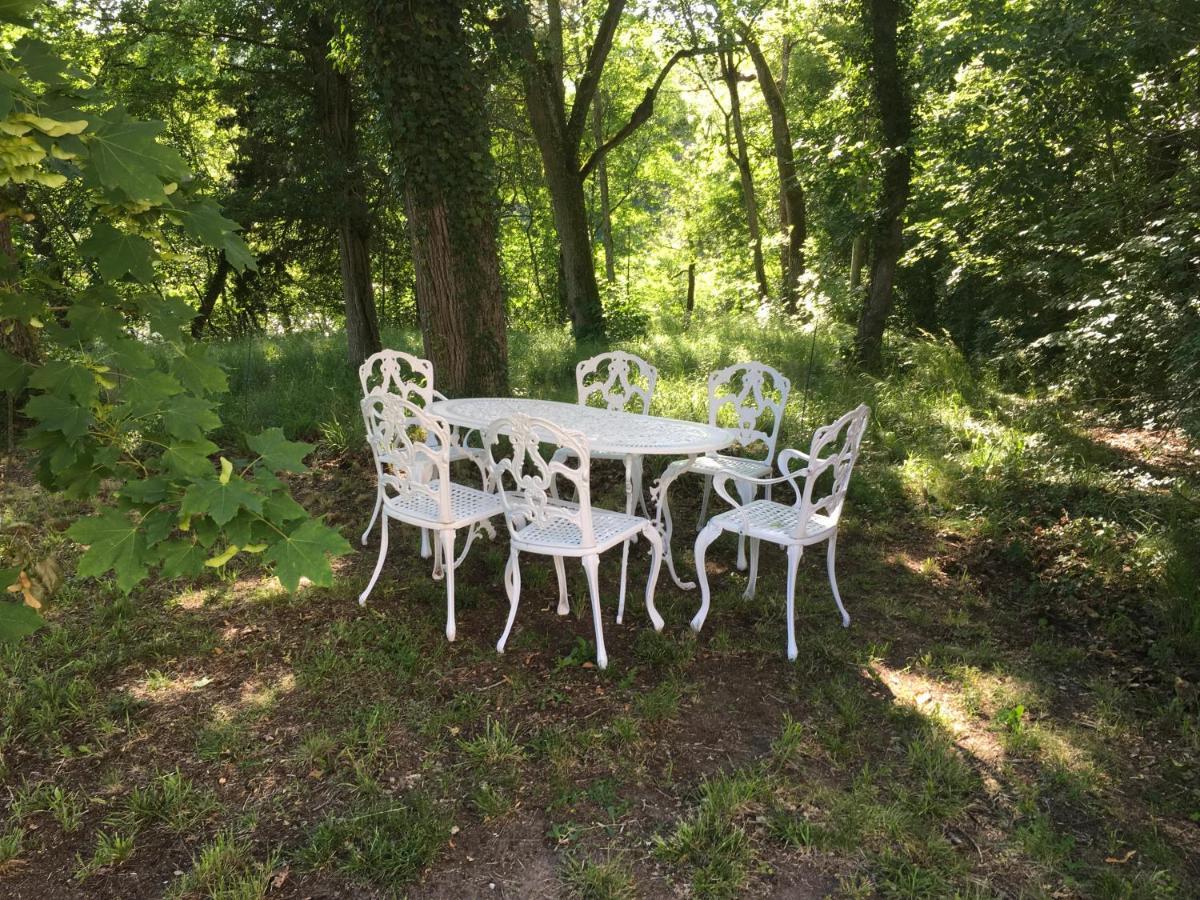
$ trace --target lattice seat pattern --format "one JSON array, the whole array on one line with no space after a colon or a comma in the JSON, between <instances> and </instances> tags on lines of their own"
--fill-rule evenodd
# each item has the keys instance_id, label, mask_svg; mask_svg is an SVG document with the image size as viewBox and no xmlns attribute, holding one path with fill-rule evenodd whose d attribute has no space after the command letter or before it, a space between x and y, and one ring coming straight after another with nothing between
<instances>
[{"instance_id":1,"label":"lattice seat pattern","mask_svg":"<svg viewBox=\"0 0 1200 900\"><path fill-rule=\"evenodd\" d=\"M518 540L522 545L530 547L567 548L578 548L583 546L583 533L578 522L553 518L543 524L530 524L519 532ZM596 550L601 551L630 536L641 532L644 528L646 520L640 517L613 511L592 508L592 521Z\"/></svg>"},{"instance_id":2,"label":"lattice seat pattern","mask_svg":"<svg viewBox=\"0 0 1200 900\"><path fill-rule=\"evenodd\" d=\"M451 482L449 486L450 520L470 522L502 514L503 508L498 496L475 488ZM440 482L435 480L426 485L431 493L413 492L384 497L384 506L391 515L413 520L422 520L436 527L442 520L436 496L440 488ZM388 479L385 475L385 486Z\"/></svg>"},{"instance_id":3,"label":"lattice seat pattern","mask_svg":"<svg viewBox=\"0 0 1200 900\"><path fill-rule=\"evenodd\" d=\"M747 505L715 515L711 521L728 530L745 529L745 533L769 539L777 543L790 542L796 533L800 516L796 507L767 500L757 500ZM805 525L805 537L811 539L836 527L836 523L826 515L812 514Z\"/></svg>"},{"instance_id":4,"label":"lattice seat pattern","mask_svg":"<svg viewBox=\"0 0 1200 900\"><path fill-rule=\"evenodd\" d=\"M690 466L689 471L703 475L712 475L728 472L737 476L750 477L761 477L771 472L771 465L769 461L730 456L722 454L712 454L698 457Z\"/></svg>"}]
</instances>

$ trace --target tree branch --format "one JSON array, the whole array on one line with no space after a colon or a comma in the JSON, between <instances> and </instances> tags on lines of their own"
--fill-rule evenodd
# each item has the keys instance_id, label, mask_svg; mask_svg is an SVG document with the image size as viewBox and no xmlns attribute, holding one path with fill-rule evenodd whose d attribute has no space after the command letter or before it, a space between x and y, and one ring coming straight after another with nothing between
<instances>
[{"instance_id":1,"label":"tree branch","mask_svg":"<svg viewBox=\"0 0 1200 900\"><path fill-rule=\"evenodd\" d=\"M114 17L101 14L87 17L99 24L109 26L122 25L136 29L143 34L153 34L193 40L206 39L217 41L227 41L252 45L267 49L298 53L304 50L300 45L279 41L274 41L251 34L218 30L200 30L192 31L185 28L170 27L161 25L152 25L145 21L132 16Z\"/></svg>"},{"instance_id":2,"label":"tree branch","mask_svg":"<svg viewBox=\"0 0 1200 900\"><path fill-rule=\"evenodd\" d=\"M566 136L569 147L577 149L580 145L593 99L608 55L611 49L617 27L626 4L626 0L610 0L597 29L596 36L589 51L585 70L577 86L570 116L566 128Z\"/></svg>"},{"instance_id":3,"label":"tree branch","mask_svg":"<svg viewBox=\"0 0 1200 900\"><path fill-rule=\"evenodd\" d=\"M649 119L653 112L658 91L672 69L680 60L715 52L723 48L712 46L707 46L679 50L674 53L660 72L653 84L646 91L642 100L634 110L626 124L611 137L595 149L581 169L581 177L586 178L604 156L627 139L642 125Z\"/></svg>"}]
</instances>

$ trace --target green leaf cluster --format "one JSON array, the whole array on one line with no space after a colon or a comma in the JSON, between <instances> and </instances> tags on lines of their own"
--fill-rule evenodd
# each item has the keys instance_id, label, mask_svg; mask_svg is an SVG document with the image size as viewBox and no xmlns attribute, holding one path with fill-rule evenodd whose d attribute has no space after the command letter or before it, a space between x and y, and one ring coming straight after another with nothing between
<instances>
[{"instance_id":1,"label":"green leaf cluster","mask_svg":"<svg viewBox=\"0 0 1200 900\"><path fill-rule=\"evenodd\" d=\"M190 336L191 308L155 288L157 269L168 247L184 240L223 252L236 271L255 267L253 254L215 202L191 189L192 178L181 156L160 140L162 124L134 119L35 35L34 4L0 5L0 22L20 37L0 53L0 184L13 204L2 212L8 229L31 218L20 202L27 186L58 191L70 184L73 197L85 197L90 226L77 249L95 267L86 286L25 270L19 248L2 261L10 272L0 286L0 332L20 328L37 336L38 358L26 359L0 349L0 389L26 397L21 413L31 421L23 445L35 454L40 483L74 498L107 497L95 516L79 520L67 532L85 548L77 573L85 577L111 574L125 592L155 572L164 577L192 576L246 553L271 562L285 586L294 590L302 577L327 586L332 576L329 559L350 549L336 531L309 516L291 496L279 473L303 473L309 445L289 441L278 428L247 437L239 451L223 457L214 437L222 425L219 407L228 382L220 365ZM0 638L17 635L37 621L5 604L0 611Z\"/></svg>"}]
</instances>

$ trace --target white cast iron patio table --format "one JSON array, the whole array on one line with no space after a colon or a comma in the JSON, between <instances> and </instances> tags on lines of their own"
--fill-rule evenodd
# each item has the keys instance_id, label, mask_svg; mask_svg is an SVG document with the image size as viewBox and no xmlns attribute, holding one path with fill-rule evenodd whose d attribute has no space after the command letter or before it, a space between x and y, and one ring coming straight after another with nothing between
<instances>
[{"instance_id":1,"label":"white cast iron patio table","mask_svg":"<svg viewBox=\"0 0 1200 900\"><path fill-rule=\"evenodd\" d=\"M667 467L650 491L656 507L654 522L662 535L668 572L681 589L695 589L695 583L682 581L676 571L671 550L672 520L669 505L663 502L668 487L698 455L727 448L735 440L729 430L704 423L584 406L580 404L529 398L481 398L444 399L431 404L430 411L452 425L471 430L483 430L494 420L516 414L544 419L583 434L587 438L591 451L626 457L626 512L632 514L635 501L628 477L630 457L638 455L685 456Z\"/></svg>"}]
</instances>

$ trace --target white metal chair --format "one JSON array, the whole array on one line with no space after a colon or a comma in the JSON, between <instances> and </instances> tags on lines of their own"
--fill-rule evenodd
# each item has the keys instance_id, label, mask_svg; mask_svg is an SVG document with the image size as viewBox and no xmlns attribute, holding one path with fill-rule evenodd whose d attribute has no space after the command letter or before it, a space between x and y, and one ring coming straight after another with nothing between
<instances>
[{"instance_id":1,"label":"white metal chair","mask_svg":"<svg viewBox=\"0 0 1200 900\"><path fill-rule=\"evenodd\" d=\"M420 407L426 407L431 403L446 397L434 388L434 372L432 362L403 351L384 349L372 355L360 365L358 372L364 398L381 394L390 394L409 401ZM365 546L381 509L383 494L381 484L377 488L375 504L369 523L361 538L361 543ZM450 433L454 441L451 447L451 462L471 457L471 451L462 445L456 432L452 428ZM430 545L428 532L421 530L421 554L424 559L430 556Z\"/></svg>"},{"instance_id":2,"label":"white metal chair","mask_svg":"<svg viewBox=\"0 0 1200 900\"><path fill-rule=\"evenodd\" d=\"M653 556L645 594L646 609L656 630L661 630L664 622L654 606L653 597L663 552L661 537L650 521L635 515L595 508L590 505L590 462L588 441L581 434L567 430L545 420L524 416L513 416L492 421L484 437L490 478L501 499L511 538L511 552L505 571L505 584L511 608L496 650L502 653L514 623L521 587L519 555L522 551L553 556L560 592L559 614L567 613L564 557L579 557L587 576L594 624L598 667L607 667L599 598L598 574L600 554L620 543L625 545L637 535L644 535L650 543ZM555 481L560 478L574 486L577 504L555 499ZM627 570L623 556L618 617L623 615ZM497 459L497 446L503 437L511 443L511 453ZM557 447L548 460L542 453L542 443Z\"/></svg>"},{"instance_id":3,"label":"white metal chair","mask_svg":"<svg viewBox=\"0 0 1200 900\"><path fill-rule=\"evenodd\" d=\"M381 516L380 554L368 584L358 599L364 605L382 570L388 547L388 519L392 519L437 533L434 545L435 573L444 569L447 593L447 639L455 640L455 570L465 557L482 524L504 511L498 495L452 482L450 476L452 437L448 423L397 394L371 393L360 404L376 470ZM461 555L455 558L455 542L458 529L470 528ZM480 459L472 457L479 466L484 485L488 485L486 472Z\"/></svg>"},{"instance_id":4,"label":"white metal chair","mask_svg":"<svg viewBox=\"0 0 1200 900\"><path fill-rule=\"evenodd\" d=\"M612 351L581 361L576 368L577 396L579 405L594 405L611 410L621 410L648 416L658 378L658 369L638 356L622 351ZM624 462L626 469L626 485L627 497L634 498L648 519L649 514L642 488L643 476L643 457L639 455L627 455L603 452L593 452L592 459L616 459ZM633 507L627 507L630 512L636 511Z\"/></svg>"},{"instance_id":5,"label":"white metal chair","mask_svg":"<svg viewBox=\"0 0 1200 900\"><path fill-rule=\"evenodd\" d=\"M743 504L752 500L756 492L753 480L769 475L773 468L776 445L791 386L789 379L772 367L758 362L741 362L711 373L707 379L709 423L732 428L737 444L746 449L760 443L765 454L760 458L711 453L696 458L686 471L702 475L705 481L697 528L705 523L714 476L731 474ZM739 539L737 565L739 569L746 569L745 544Z\"/></svg>"},{"instance_id":6,"label":"white metal chair","mask_svg":"<svg viewBox=\"0 0 1200 900\"><path fill-rule=\"evenodd\" d=\"M838 526L853 466L859 454L869 415L869 408L863 404L814 433L808 455L792 448L779 454L778 466L781 473L778 477L745 479L756 485L770 486L787 481L797 495L791 506L765 499L737 502L727 491L726 482L735 476L727 472L715 476L715 491L735 508L714 516L697 537L695 545L695 561L702 598L701 606L690 625L699 632L710 607L710 590L704 560L708 546L725 530L750 538L750 571L744 597L753 598L757 580L760 540L767 540L786 548L788 562L786 608L789 661L797 657L794 616L794 596L798 564L804 548L827 541L827 571L834 598L845 628L851 620L842 602L835 575L835 558ZM789 470L792 460L801 460L804 468Z\"/></svg>"}]
</instances>

